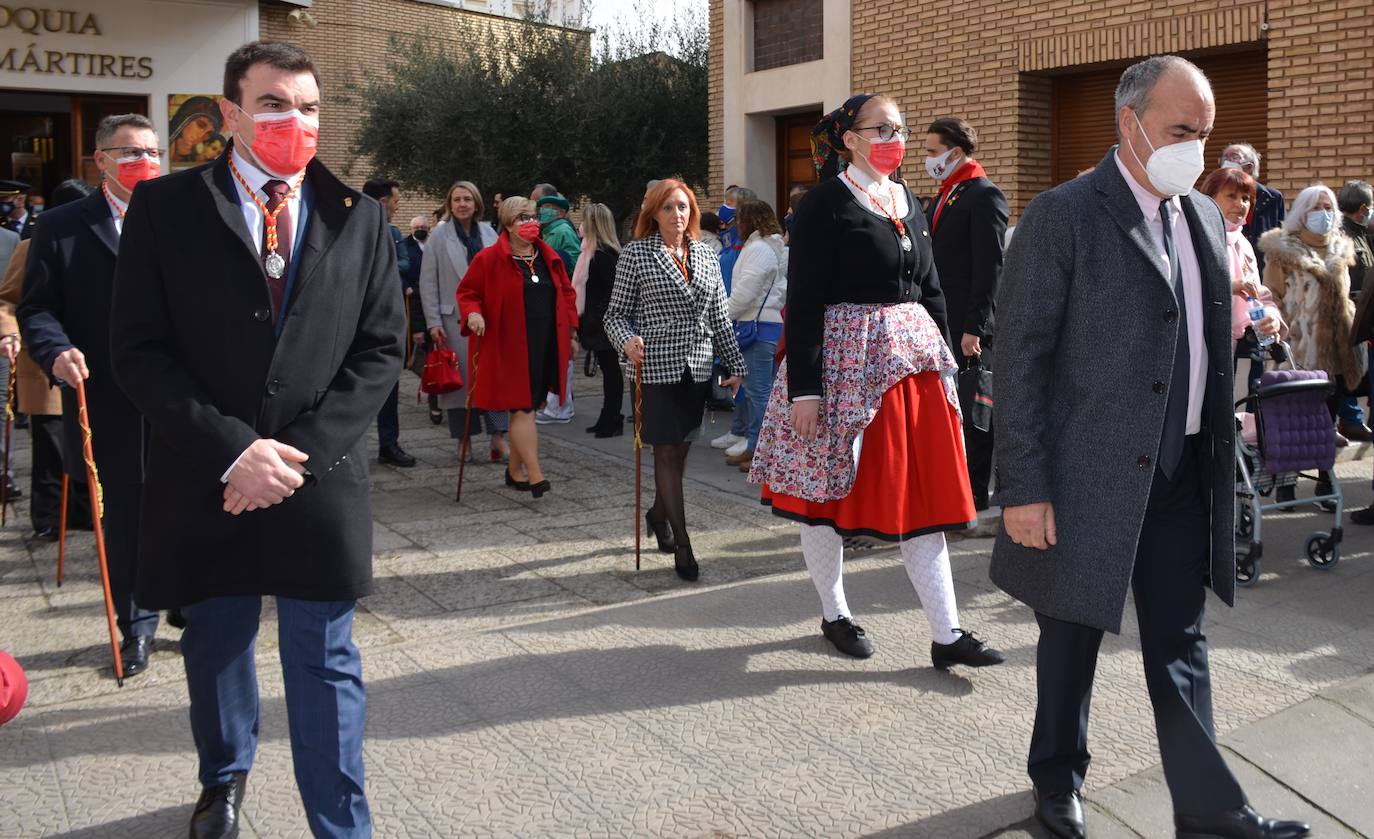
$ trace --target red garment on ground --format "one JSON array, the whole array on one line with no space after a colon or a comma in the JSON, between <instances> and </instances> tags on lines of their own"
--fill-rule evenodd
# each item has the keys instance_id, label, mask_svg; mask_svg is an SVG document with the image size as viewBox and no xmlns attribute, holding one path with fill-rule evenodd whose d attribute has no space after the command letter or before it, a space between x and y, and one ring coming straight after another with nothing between
<instances>
[{"instance_id":1,"label":"red garment on ground","mask_svg":"<svg viewBox=\"0 0 1374 839\"><path fill-rule=\"evenodd\" d=\"M5 652L0 651L0 726L9 722L17 715L26 700L28 687L25 673L17 661Z\"/></svg>"},{"instance_id":2,"label":"red garment on ground","mask_svg":"<svg viewBox=\"0 0 1374 839\"><path fill-rule=\"evenodd\" d=\"M943 182L934 200L935 211L932 219L931 228L932 234L937 226L947 198L950 193L957 185L966 181L986 176L986 170L975 160L969 159Z\"/></svg>"},{"instance_id":3,"label":"red garment on ground","mask_svg":"<svg viewBox=\"0 0 1374 839\"><path fill-rule=\"evenodd\" d=\"M461 333L469 338L469 365L479 352L478 339L467 327L468 316L474 312L481 313L485 322L485 336L480 339L480 356L476 362L476 375L467 370L465 378L472 390L472 407L484 410L502 411L530 408L531 395L524 297L525 274L514 258L507 233L502 231L496 243L481 250L472 261L457 290ZM541 240L535 240L535 245L548 268L558 295L556 303L556 337L558 357L558 394L566 391L572 332L578 325L576 295L561 259L553 249Z\"/></svg>"},{"instance_id":4,"label":"red garment on ground","mask_svg":"<svg viewBox=\"0 0 1374 839\"><path fill-rule=\"evenodd\" d=\"M974 526L977 517L969 483L959 416L950 403L938 373L928 372L908 376L885 392L877 414L864 431L858 471L851 492L845 498L818 503L772 492L766 484L762 489L762 503L772 507L774 514L808 524L830 526L843 536L863 535L895 542L935 531L962 530Z\"/></svg>"}]
</instances>

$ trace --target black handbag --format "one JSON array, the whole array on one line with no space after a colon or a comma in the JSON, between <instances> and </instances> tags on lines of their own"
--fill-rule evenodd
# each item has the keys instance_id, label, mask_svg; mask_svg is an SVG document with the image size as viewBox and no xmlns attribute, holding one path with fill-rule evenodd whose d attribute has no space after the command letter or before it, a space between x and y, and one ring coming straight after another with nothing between
<instances>
[{"instance_id":1,"label":"black handbag","mask_svg":"<svg viewBox=\"0 0 1374 839\"><path fill-rule=\"evenodd\" d=\"M983 364L980 357L969 358L968 367L958 373L958 391L961 409L965 423L978 430L988 432L992 428L993 398L992 371Z\"/></svg>"}]
</instances>

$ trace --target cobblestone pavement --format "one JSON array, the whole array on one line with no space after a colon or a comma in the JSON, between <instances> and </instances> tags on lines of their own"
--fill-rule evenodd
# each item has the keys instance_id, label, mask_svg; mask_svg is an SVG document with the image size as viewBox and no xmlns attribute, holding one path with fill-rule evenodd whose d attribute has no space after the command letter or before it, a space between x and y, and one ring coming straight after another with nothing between
<instances>
[{"instance_id":1,"label":"cobblestone pavement","mask_svg":"<svg viewBox=\"0 0 1374 839\"><path fill-rule=\"evenodd\" d=\"M600 402L594 383L579 376L578 418L569 426L544 426L540 446L554 492L539 501L501 486L501 466L484 461L469 465L462 505L453 502L456 455L451 441L414 403L404 406L402 442L422 463L410 470L374 466L377 594L360 603L356 628L368 683L367 784L380 836L832 836L939 837L1028 836L1024 763L1034 699L1034 621L1030 612L995 590L986 579L989 539L951 543L962 623L1007 652L1003 667L945 674L930 668L925 623L894 551L851 551L848 599L879 648L868 662L842 658L819 636L816 596L801 566L795 527L767 514L742 476L702 443L689 462L688 512L703 582L680 584L666 556L646 552L644 571L633 570L631 435L596 441L584 432ZM90 534L72 537L66 586L54 587L55 545L27 541L27 509L21 502L0 538L0 640L27 668L33 686L26 711L0 732L0 836L181 837L197 790L176 630L161 628L151 670L117 689L111 675ZM1313 511L1267 521L1265 574L1232 611L1212 600L1210 631L1218 726L1260 809L1307 813L1332 837L1374 832L1368 806L1374 737L1355 738L1327 717L1326 766L1283 736L1262 734L1273 720L1310 718L1310 705L1374 668L1374 532L1351 529L1340 564L1324 572L1299 561L1305 535L1330 523ZM1094 706L1094 764L1089 786L1099 836L1169 836L1133 618L1103 646ZM245 807L247 837L307 836L292 774L271 607L259 638L263 736ZM1350 507L1368 505L1371 461L1366 448L1340 467ZM1290 752L1321 782L1317 789L1282 774ZM16 465L27 488L26 437L16 433ZM727 430L728 413L704 428L707 439Z\"/></svg>"}]
</instances>

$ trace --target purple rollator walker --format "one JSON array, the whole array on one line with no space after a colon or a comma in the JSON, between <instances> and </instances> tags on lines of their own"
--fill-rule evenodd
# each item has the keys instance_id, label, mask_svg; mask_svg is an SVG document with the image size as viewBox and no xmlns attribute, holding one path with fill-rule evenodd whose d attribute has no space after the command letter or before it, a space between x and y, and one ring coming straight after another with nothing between
<instances>
[{"instance_id":1,"label":"purple rollator walker","mask_svg":"<svg viewBox=\"0 0 1374 839\"><path fill-rule=\"evenodd\" d=\"M1334 472L1336 453L1335 430L1326 402L1335 389L1325 372L1298 370L1287 344L1276 344L1293 369L1265 371L1247 397L1235 403L1238 410L1248 408L1254 417L1254 441L1247 441L1246 425L1238 414L1235 444L1237 464L1236 551L1238 586L1249 587L1259 579L1262 552L1262 513L1316 503L1333 514L1331 530L1311 533L1305 544L1306 559L1315 568L1329 570L1339 562L1342 537L1343 494ZM1282 475L1328 483L1331 493L1285 502L1267 502Z\"/></svg>"}]
</instances>

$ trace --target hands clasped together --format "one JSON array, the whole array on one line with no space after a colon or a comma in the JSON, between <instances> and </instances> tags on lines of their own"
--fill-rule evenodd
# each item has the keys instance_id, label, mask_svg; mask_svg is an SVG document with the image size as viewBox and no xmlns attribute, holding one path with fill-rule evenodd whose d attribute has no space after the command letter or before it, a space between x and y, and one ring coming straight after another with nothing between
<instances>
[{"instance_id":1,"label":"hands clasped together","mask_svg":"<svg viewBox=\"0 0 1374 839\"><path fill-rule=\"evenodd\" d=\"M270 439L259 439L249 446L229 473L224 491L224 511L234 515L265 508L278 504L290 497L304 484L305 464L309 456L289 445Z\"/></svg>"}]
</instances>

